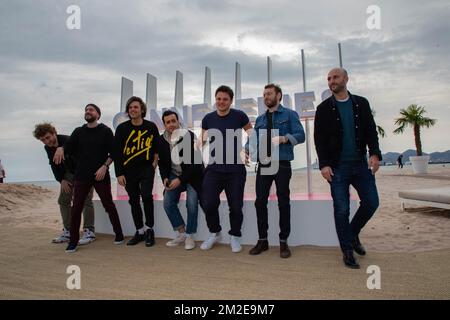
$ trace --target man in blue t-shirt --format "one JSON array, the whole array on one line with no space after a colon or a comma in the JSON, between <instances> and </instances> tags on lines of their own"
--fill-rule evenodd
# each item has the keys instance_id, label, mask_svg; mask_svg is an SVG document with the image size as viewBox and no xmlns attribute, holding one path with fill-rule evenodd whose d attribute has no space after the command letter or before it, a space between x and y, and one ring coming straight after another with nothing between
<instances>
[{"instance_id":1,"label":"man in blue t-shirt","mask_svg":"<svg viewBox=\"0 0 450 320\"><path fill-rule=\"evenodd\" d=\"M209 160L206 167L202 187L202 202L210 235L206 241L201 245L201 250L208 250L221 239L221 229L219 215L220 193L225 190L230 211L230 241L232 252L240 252L242 249L240 244L241 230L243 219L243 200L246 177L246 169L247 155L242 148L242 136L244 129L250 137L252 126L248 117L244 112L231 108L234 95L232 89L226 86L221 86L215 91L216 110L206 115L202 121L201 144L208 142L210 150L209 155Z\"/></svg>"}]
</instances>

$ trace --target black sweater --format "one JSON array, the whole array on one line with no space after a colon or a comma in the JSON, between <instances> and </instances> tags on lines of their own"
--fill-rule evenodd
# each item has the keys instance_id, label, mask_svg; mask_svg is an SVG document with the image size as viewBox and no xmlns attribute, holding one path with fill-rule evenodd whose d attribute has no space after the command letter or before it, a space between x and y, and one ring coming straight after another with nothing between
<instances>
[{"instance_id":1,"label":"black sweater","mask_svg":"<svg viewBox=\"0 0 450 320\"><path fill-rule=\"evenodd\" d=\"M158 148L159 132L157 126L152 122L144 119L142 125L138 126L134 126L130 120L120 124L116 129L114 142L115 154L114 160L116 177L123 175L134 175L144 168L153 168L152 164L154 160L154 155L158 153Z\"/></svg>"},{"instance_id":2,"label":"black sweater","mask_svg":"<svg viewBox=\"0 0 450 320\"><path fill-rule=\"evenodd\" d=\"M66 172L73 174L75 170L76 164L75 160L69 155L65 155L65 161L57 165L53 162L53 158L57 148L55 147L49 147L45 145L44 148L47 154L51 168L55 178L60 183L64 178ZM58 146L63 146L70 137L66 135L57 135Z\"/></svg>"},{"instance_id":3,"label":"black sweater","mask_svg":"<svg viewBox=\"0 0 450 320\"><path fill-rule=\"evenodd\" d=\"M114 138L112 131L110 128L103 124L99 124L94 128L89 128L86 124L81 127L76 128L64 146L65 152L69 155L76 157L77 163L75 169L75 180L84 181L93 181L95 178L95 173L106 161L113 154ZM107 170L104 180L110 180L109 173Z\"/></svg>"},{"instance_id":4,"label":"black sweater","mask_svg":"<svg viewBox=\"0 0 450 320\"><path fill-rule=\"evenodd\" d=\"M343 144L343 130L339 112L336 106L336 98L333 96L323 101L317 108L314 123L314 140L317 153L319 160L319 168L321 169L326 166L337 167L339 162ZM361 158L365 157L368 148L370 156L374 155L378 156L379 160L382 160L381 152L379 148L378 137L376 126L369 103L366 98L348 93L353 104L353 111L355 127L355 133L357 152L361 154Z\"/></svg>"}]
</instances>

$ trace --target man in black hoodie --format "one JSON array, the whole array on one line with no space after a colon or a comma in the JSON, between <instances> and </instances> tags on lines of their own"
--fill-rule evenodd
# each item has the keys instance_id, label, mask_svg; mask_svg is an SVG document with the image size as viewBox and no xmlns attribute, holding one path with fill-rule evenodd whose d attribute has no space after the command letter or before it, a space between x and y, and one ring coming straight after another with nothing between
<instances>
[{"instance_id":1,"label":"man in black hoodie","mask_svg":"<svg viewBox=\"0 0 450 320\"><path fill-rule=\"evenodd\" d=\"M109 167L112 162L112 158L114 147L114 137L110 128L103 124L96 122L100 119L101 113L100 109L94 104L88 104L85 108L85 119L87 123L81 127L76 128L64 146L58 147L54 157L54 161L58 166L64 159L64 155L65 151L69 156L74 156L77 160L77 164L75 169L74 198L71 213L71 225L70 232L71 236L69 244L66 250L67 253L72 253L76 251L79 238L79 231L82 210L84 202L91 188L94 187L101 200L103 206L108 214L115 233L114 244L123 244L124 238L117 210L113 201L111 191L111 184L109 172Z\"/></svg>"},{"instance_id":2,"label":"man in black hoodie","mask_svg":"<svg viewBox=\"0 0 450 320\"><path fill-rule=\"evenodd\" d=\"M314 138L321 174L330 184L333 201L336 229L344 259L345 266L356 269L360 267L353 255L353 251L360 255L366 255L365 250L359 239L360 232L375 212L379 205L379 201L375 179L375 174L379 167L379 162L382 160L375 123L369 103L366 98L351 94L347 89L348 76L346 70L341 68L334 68L328 74L328 85L333 95L321 103L317 108L314 126ZM355 188L360 199L360 205L351 222L349 220L350 211L349 200L349 190L350 184ZM366 158L367 146L369 153L369 159Z\"/></svg>"},{"instance_id":3,"label":"man in black hoodie","mask_svg":"<svg viewBox=\"0 0 450 320\"><path fill-rule=\"evenodd\" d=\"M47 154L51 168L55 178L61 185L60 193L58 198L58 202L63 223L63 232L57 237L52 240L52 243L63 243L70 241L70 217L71 205L73 194L73 188L74 172L76 164L73 157L66 156L64 162L57 165L53 162L53 158L58 147L64 145L69 138L67 135L59 135L53 125L49 123L41 123L36 125L33 134L35 138L39 140L44 144L44 148ZM83 235L78 244L88 244L95 240L94 216L94 212L92 200L93 194L92 187L84 203L83 216L84 230Z\"/></svg>"},{"instance_id":4,"label":"man in black hoodie","mask_svg":"<svg viewBox=\"0 0 450 320\"><path fill-rule=\"evenodd\" d=\"M161 178L165 187L164 194L164 208L174 230L178 232L178 236L166 243L167 246L173 247L183 243L187 251L195 248L195 243L192 237L197 231L198 209L202 183L203 171L202 157L200 151L194 150L194 144L195 136L193 132L181 128L177 113L168 109L163 113L162 118L165 128L165 132L160 136L159 159L159 166ZM187 225L183 220L178 206L181 193L186 191Z\"/></svg>"},{"instance_id":5,"label":"man in black hoodie","mask_svg":"<svg viewBox=\"0 0 450 320\"><path fill-rule=\"evenodd\" d=\"M154 207L152 191L154 182L155 170L157 163L157 150L159 135L159 131L154 123L144 119L147 109L146 105L141 98L133 96L126 103L126 112L131 119L117 126L115 137L115 170L118 183L125 188L129 196L129 202L136 231L134 237L128 241L127 245L135 245L145 240L145 245L149 247L153 246L155 242L154 235ZM145 219L145 226L143 220L143 214L140 202L141 196L144 207Z\"/></svg>"}]
</instances>

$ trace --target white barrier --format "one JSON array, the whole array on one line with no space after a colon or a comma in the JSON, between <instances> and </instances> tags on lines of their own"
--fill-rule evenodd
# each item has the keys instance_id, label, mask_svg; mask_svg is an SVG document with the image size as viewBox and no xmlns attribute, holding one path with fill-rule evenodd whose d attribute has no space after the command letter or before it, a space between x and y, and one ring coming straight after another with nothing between
<instances>
[{"instance_id":1,"label":"white barrier","mask_svg":"<svg viewBox=\"0 0 450 320\"><path fill-rule=\"evenodd\" d=\"M338 246L339 244L336 232L333 213L333 204L329 194L316 194L309 198L305 195L293 194L291 198L291 232L287 243L292 246L306 245L329 246ZM244 202L244 218L242 228L242 235L241 244L255 245L258 239L256 212L252 197L245 197ZM155 222L154 229L156 238L173 238L175 234L163 207L162 199L155 198L154 202ZM269 228L268 233L269 245L279 246L279 216L278 203L275 197L271 197L268 204L269 220ZM123 231L125 236L131 236L136 232L131 213L131 208L127 200L122 197L114 200L118 211ZM114 234L108 217L99 199L94 199L95 217L95 227L97 233ZM229 210L226 200L222 200L219 209L222 232L222 243L229 243L230 239L228 235L229 227ZM197 241L206 239L209 233L203 211L199 207L198 224L198 230L194 237ZM351 219L357 208L357 199L352 197L350 204ZM186 223L186 211L185 200L180 200L180 211Z\"/></svg>"}]
</instances>

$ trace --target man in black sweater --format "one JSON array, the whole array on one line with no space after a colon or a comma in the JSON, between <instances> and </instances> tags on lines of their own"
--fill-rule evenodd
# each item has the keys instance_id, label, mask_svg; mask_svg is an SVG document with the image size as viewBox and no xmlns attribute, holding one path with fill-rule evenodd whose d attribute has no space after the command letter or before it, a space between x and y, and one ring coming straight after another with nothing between
<instances>
[{"instance_id":1,"label":"man in black sweater","mask_svg":"<svg viewBox=\"0 0 450 320\"><path fill-rule=\"evenodd\" d=\"M344 259L345 266L356 269L360 267L353 255L353 251L360 255L366 255L365 250L359 239L360 232L375 212L379 205L379 201L375 178L375 174L379 167L379 163L382 159L379 147L377 132L371 109L367 99L350 93L347 89L348 76L346 71L341 68L334 68L328 74L328 85L333 95L321 103L317 108L314 126L314 139L322 176L329 182L333 200L336 229ZM349 190L350 184L355 188L360 199L360 205L351 222L349 222L350 209L349 204ZM367 159L367 146L369 153L369 159Z\"/></svg>"},{"instance_id":2,"label":"man in black sweater","mask_svg":"<svg viewBox=\"0 0 450 320\"><path fill-rule=\"evenodd\" d=\"M168 109L163 113L162 118L165 128L164 133L160 136L159 157L159 166L161 178L165 187L164 194L164 208L174 230L178 232L177 236L165 244L168 246L173 247L183 243L187 251L195 248L195 243L192 236L197 232L198 209L202 183L203 173L203 168L201 152L194 149L194 144L195 136L193 132L181 128L177 113ZM186 191L187 225L184 221L178 206L181 193Z\"/></svg>"},{"instance_id":3,"label":"man in black sweater","mask_svg":"<svg viewBox=\"0 0 450 320\"><path fill-rule=\"evenodd\" d=\"M59 165L64 159L64 152L77 159L77 164L75 170L74 197L71 213L71 229L70 227L71 238L68 246L66 250L67 253L72 253L76 251L79 238L79 229L83 204L91 188L94 187L101 200L103 206L108 214L116 236L114 242L116 244L123 244L124 238L117 210L113 201L111 191L111 184L109 172L109 166L112 162L112 156L114 148L114 137L110 128L103 124L98 123L101 113L100 109L94 104L88 104L85 108L85 119L87 123L81 127L76 128L64 146L58 147L54 157L54 162Z\"/></svg>"},{"instance_id":4,"label":"man in black sweater","mask_svg":"<svg viewBox=\"0 0 450 320\"><path fill-rule=\"evenodd\" d=\"M74 171L76 165L74 157L66 156L64 162L57 165L53 162L53 158L58 147L64 145L69 138L67 135L58 135L54 126L49 123L41 123L36 125L33 134L35 138L39 140L44 144L44 148L47 154L52 171L56 180L61 184L60 193L58 198L58 202L63 223L63 232L57 237L52 240L53 243L63 243L70 241L70 215L73 192ZM90 243L95 240L94 216L94 212L92 200L93 194L92 187L84 204L83 214L84 230L83 235L79 242L81 245Z\"/></svg>"},{"instance_id":5,"label":"man in black sweater","mask_svg":"<svg viewBox=\"0 0 450 320\"><path fill-rule=\"evenodd\" d=\"M144 119L147 109L146 105L141 98L133 96L126 102L126 112L131 119L117 126L115 137L115 170L118 183L125 188L129 196L129 202L136 231L134 237L128 241L127 245L135 245L145 240L145 245L149 247L153 246L155 242L154 237L154 206L152 193L158 154L157 150L159 135L158 129L154 123ZM143 214L140 202L141 196L144 205L145 221L145 226L143 220Z\"/></svg>"}]
</instances>

